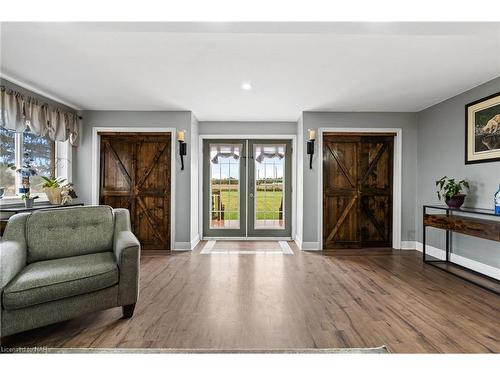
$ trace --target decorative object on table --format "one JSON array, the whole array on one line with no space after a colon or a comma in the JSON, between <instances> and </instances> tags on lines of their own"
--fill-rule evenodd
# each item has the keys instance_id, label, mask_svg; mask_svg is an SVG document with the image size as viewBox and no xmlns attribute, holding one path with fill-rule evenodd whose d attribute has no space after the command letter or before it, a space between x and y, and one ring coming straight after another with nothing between
<instances>
[{"instance_id":1,"label":"decorative object on table","mask_svg":"<svg viewBox=\"0 0 500 375\"><path fill-rule=\"evenodd\" d=\"M463 204L466 196L467 195L461 192L470 188L469 182L466 180L461 180L457 182L454 178L449 178L445 176L440 179L436 181L436 185L439 189L437 193L439 200L444 199L449 208L459 209Z\"/></svg>"},{"instance_id":2,"label":"decorative object on table","mask_svg":"<svg viewBox=\"0 0 500 375\"><path fill-rule=\"evenodd\" d=\"M44 190L50 203L53 204L61 204L62 200L62 195L61 197L63 183L67 180L65 178L57 177L51 177L39 176L45 181L42 183L42 187Z\"/></svg>"},{"instance_id":3,"label":"decorative object on table","mask_svg":"<svg viewBox=\"0 0 500 375\"><path fill-rule=\"evenodd\" d=\"M77 198L77 196L72 183L69 183L61 187L61 205L65 205L72 202L74 198Z\"/></svg>"},{"instance_id":4,"label":"decorative object on table","mask_svg":"<svg viewBox=\"0 0 500 375\"><path fill-rule=\"evenodd\" d=\"M26 208L32 208L34 203L34 200L40 197L38 196L31 196L30 192L23 194L22 197L21 197L24 202Z\"/></svg>"},{"instance_id":5,"label":"decorative object on table","mask_svg":"<svg viewBox=\"0 0 500 375\"><path fill-rule=\"evenodd\" d=\"M0 199L2 199L5 193L5 189L4 187L0 187Z\"/></svg>"},{"instance_id":6,"label":"decorative object on table","mask_svg":"<svg viewBox=\"0 0 500 375\"><path fill-rule=\"evenodd\" d=\"M500 215L500 184L498 190L495 194L494 197L495 213L496 215Z\"/></svg>"},{"instance_id":7,"label":"decorative object on table","mask_svg":"<svg viewBox=\"0 0 500 375\"><path fill-rule=\"evenodd\" d=\"M21 178L21 186L19 189L19 194L29 194L30 190L30 177L37 175L37 171L32 164L34 160L28 152L23 153L24 161L22 166L18 168L14 163L9 163L8 168L15 171L20 174Z\"/></svg>"},{"instance_id":8,"label":"decorative object on table","mask_svg":"<svg viewBox=\"0 0 500 375\"><path fill-rule=\"evenodd\" d=\"M500 161L500 92L474 102L470 103L465 106L466 114L466 129L465 160L466 164L487 162Z\"/></svg>"}]
</instances>

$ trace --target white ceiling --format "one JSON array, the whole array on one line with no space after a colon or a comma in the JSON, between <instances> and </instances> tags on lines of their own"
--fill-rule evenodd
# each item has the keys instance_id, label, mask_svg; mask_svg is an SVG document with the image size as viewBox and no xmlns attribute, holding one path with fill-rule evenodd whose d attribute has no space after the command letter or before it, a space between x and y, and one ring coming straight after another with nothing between
<instances>
[{"instance_id":1,"label":"white ceiling","mask_svg":"<svg viewBox=\"0 0 500 375\"><path fill-rule=\"evenodd\" d=\"M296 120L302 111L418 111L494 78L500 75L500 23L238 23L1 23L1 71L5 77L18 80L67 101L82 109L109 110L192 110L199 120ZM243 91L240 84L245 81L252 82L253 90Z\"/></svg>"}]
</instances>

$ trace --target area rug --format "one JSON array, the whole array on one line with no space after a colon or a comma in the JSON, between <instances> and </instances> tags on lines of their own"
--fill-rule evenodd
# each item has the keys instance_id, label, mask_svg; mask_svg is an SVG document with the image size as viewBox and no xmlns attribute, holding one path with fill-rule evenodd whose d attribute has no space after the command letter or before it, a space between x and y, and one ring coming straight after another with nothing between
<instances>
[{"instance_id":1,"label":"area rug","mask_svg":"<svg viewBox=\"0 0 500 375\"><path fill-rule=\"evenodd\" d=\"M293 251L287 242L288 241L264 241L252 242L252 246L249 248L249 241L219 241L211 240L206 242L203 248L201 249L200 254L204 255L211 254L248 255L260 254L269 255L293 255ZM259 244L255 249L255 243Z\"/></svg>"},{"instance_id":2,"label":"area rug","mask_svg":"<svg viewBox=\"0 0 500 375\"><path fill-rule=\"evenodd\" d=\"M8 353L25 353L48 354L385 354L390 353L387 347L385 346L366 348L314 348L292 349L198 349L156 348L143 348L139 349L125 348L46 348L42 347L32 348L10 348Z\"/></svg>"}]
</instances>

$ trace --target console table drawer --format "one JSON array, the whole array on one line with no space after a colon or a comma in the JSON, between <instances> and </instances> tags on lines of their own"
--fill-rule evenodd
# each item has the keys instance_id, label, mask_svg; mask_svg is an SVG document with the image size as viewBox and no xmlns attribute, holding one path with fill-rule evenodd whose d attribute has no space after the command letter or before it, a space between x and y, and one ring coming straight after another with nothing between
<instances>
[{"instance_id":1,"label":"console table drawer","mask_svg":"<svg viewBox=\"0 0 500 375\"><path fill-rule=\"evenodd\" d=\"M467 235L478 237L495 241L500 241L500 222L492 220L486 220L469 217L449 216L442 214L424 214L424 225L437 228L456 232Z\"/></svg>"}]
</instances>

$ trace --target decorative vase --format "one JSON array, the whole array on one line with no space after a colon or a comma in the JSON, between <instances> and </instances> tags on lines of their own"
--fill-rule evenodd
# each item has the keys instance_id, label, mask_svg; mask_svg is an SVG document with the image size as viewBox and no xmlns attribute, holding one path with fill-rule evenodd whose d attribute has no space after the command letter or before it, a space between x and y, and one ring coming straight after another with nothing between
<instances>
[{"instance_id":1,"label":"decorative vase","mask_svg":"<svg viewBox=\"0 0 500 375\"><path fill-rule=\"evenodd\" d=\"M25 168L21 168L19 172L21 177L21 185L18 190L20 194L28 194L30 190L30 178L31 174L29 169Z\"/></svg>"},{"instance_id":2,"label":"decorative vase","mask_svg":"<svg viewBox=\"0 0 500 375\"><path fill-rule=\"evenodd\" d=\"M62 189L61 188L57 188L51 187L53 188L46 188L44 189L48 199L50 203L56 205L60 205L62 200L61 193Z\"/></svg>"},{"instance_id":3,"label":"decorative vase","mask_svg":"<svg viewBox=\"0 0 500 375\"><path fill-rule=\"evenodd\" d=\"M458 209L463 205L466 195L467 194L456 194L450 198L445 200L445 202L448 206L450 208L454 209Z\"/></svg>"},{"instance_id":4,"label":"decorative vase","mask_svg":"<svg viewBox=\"0 0 500 375\"><path fill-rule=\"evenodd\" d=\"M24 199L25 207L28 208L32 208L34 203L34 199L36 198L26 198Z\"/></svg>"}]
</instances>

